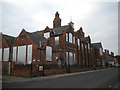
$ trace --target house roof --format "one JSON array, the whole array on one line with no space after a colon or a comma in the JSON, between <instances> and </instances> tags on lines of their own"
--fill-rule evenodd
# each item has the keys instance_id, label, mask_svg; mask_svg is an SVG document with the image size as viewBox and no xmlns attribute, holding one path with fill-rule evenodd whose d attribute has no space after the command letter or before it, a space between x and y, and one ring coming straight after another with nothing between
<instances>
[{"instance_id":1,"label":"house roof","mask_svg":"<svg viewBox=\"0 0 120 90\"><path fill-rule=\"evenodd\" d=\"M4 34L2 34L8 45L10 48L12 46L15 40L15 37Z\"/></svg>"},{"instance_id":2,"label":"house roof","mask_svg":"<svg viewBox=\"0 0 120 90\"><path fill-rule=\"evenodd\" d=\"M28 35L32 40L35 44L39 44L39 41L46 42L47 40L43 35L43 31L35 31L37 32L33 32L31 33L27 32Z\"/></svg>"},{"instance_id":3,"label":"house roof","mask_svg":"<svg viewBox=\"0 0 120 90\"><path fill-rule=\"evenodd\" d=\"M58 35L63 34L64 31L68 29L68 25L63 26L54 28L52 28L52 30L53 31L52 35Z\"/></svg>"},{"instance_id":4,"label":"house roof","mask_svg":"<svg viewBox=\"0 0 120 90\"><path fill-rule=\"evenodd\" d=\"M93 47L98 49L101 48L102 48L102 46L101 42L97 42L99 43L92 43L92 45Z\"/></svg>"}]
</instances>

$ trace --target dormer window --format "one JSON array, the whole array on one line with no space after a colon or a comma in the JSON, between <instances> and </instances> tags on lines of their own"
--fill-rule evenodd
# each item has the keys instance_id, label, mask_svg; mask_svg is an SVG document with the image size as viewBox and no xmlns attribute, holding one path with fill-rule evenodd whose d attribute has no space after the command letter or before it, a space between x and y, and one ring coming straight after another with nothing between
<instances>
[{"instance_id":1,"label":"dormer window","mask_svg":"<svg viewBox=\"0 0 120 90\"><path fill-rule=\"evenodd\" d=\"M47 40L50 36L50 32L46 32L48 33L44 33L44 36Z\"/></svg>"}]
</instances>

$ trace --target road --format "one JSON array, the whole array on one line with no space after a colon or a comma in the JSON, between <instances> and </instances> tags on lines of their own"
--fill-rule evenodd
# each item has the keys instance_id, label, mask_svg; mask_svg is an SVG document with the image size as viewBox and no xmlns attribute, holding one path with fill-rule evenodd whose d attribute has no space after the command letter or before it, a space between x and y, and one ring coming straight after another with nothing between
<instances>
[{"instance_id":1,"label":"road","mask_svg":"<svg viewBox=\"0 0 120 90\"><path fill-rule=\"evenodd\" d=\"M86 73L82 73L74 75L62 76L63 77L51 78L43 80L36 80L24 82L8 83L3 83L3 88L114 88L115 86L118 82L118 69L116 68L112 68L114 69L110 69L95 71Z\"/></svg>"}]
</instances>

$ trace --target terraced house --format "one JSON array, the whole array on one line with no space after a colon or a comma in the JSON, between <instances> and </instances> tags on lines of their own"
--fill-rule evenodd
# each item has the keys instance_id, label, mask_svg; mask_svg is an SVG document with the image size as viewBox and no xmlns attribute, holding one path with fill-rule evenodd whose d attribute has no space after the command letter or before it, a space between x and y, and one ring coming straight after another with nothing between
<instances>
[{"instance_id":1,"label":"terraced house","mask_svg":"<svg viewBox=\"0 0 120 90\"><path fill-rule=\"evenodd\" d=\"M51 28L47 26L46 26L44 30L37 31L33 32L28 32L27 30L23 29L17 38L15 38L15 40L11 47L12 49L11 55L10 59L12 63L10 70L11 71L10 73L11 75L24 76L39 75L43 73L48 72L48 73L52 70L61 70L62 73L69 71L68 69L76 67L76 66L80 68L83 67L91 67L96 63L95 60L96 60L95 57L96 55L92 48L95 47L95 46L91 44L91 39L89 35L86 38L82 27L81 26L79 30L74 30L74 24L72 21L70 22L66 25L62 26L61 24L61 20L58 12L56 12L55 17L53 21L53 27ZM100 52L103 52L102 48Z\"/></svg>"}]
</instances>

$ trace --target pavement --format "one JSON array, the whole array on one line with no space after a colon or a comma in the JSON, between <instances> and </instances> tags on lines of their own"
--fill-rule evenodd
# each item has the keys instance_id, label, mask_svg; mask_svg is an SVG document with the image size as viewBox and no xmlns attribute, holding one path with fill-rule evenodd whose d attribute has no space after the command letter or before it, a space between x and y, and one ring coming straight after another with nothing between
<instances>
[{"instance_id":1,"label":"pavement","mask_svg":"<svg viewBox=\"0 0 120 90\"><path fill-rule=\"evenodd\" d=\"M28 77L24 77L10 76L3 76L2 79L3 77L2 82L4 83L8 83L21 82L32 81L36 80L34 81L39 80L44 80L56 78L68 76L74 75L87 73L101 71L111 69L113 68L106 68L108 69L103 69L88 71L79 72L71 73L61 74L46 76L41 76L29 78Z\"/></svg>"}]
</instances>

